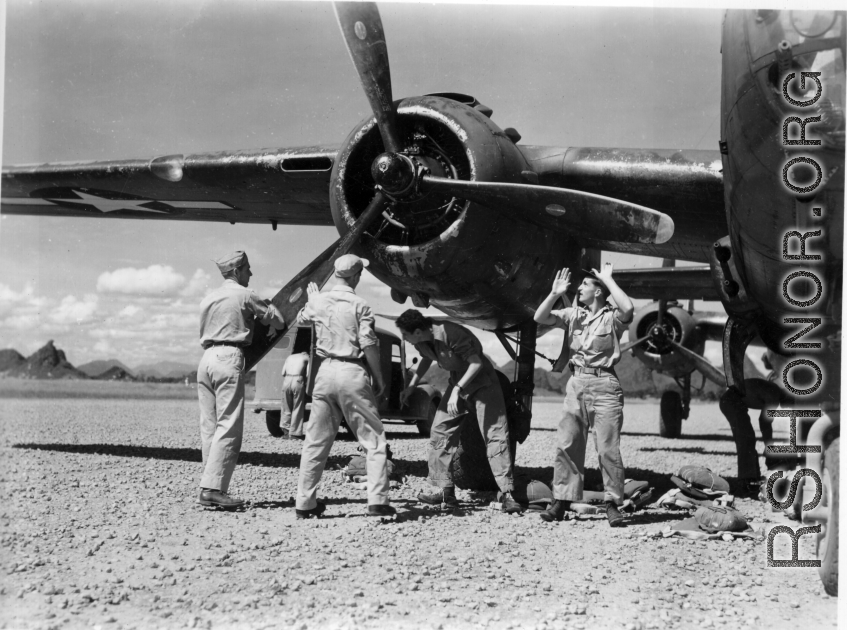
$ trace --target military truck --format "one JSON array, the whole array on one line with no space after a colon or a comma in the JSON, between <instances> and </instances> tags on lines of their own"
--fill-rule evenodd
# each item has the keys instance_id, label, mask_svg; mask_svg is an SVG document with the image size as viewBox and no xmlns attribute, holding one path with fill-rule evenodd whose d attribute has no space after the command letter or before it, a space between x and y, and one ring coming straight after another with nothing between
<instances>
[{"instance_id":1,"label":"military truck","mask_svg":"<svg viewBox=\"0 0 847 630\"><path fill-rule=\"evenodd\" d=\"M405 343L395 334L378 327L376 333L379 341L381 369L386 386L385 392L377 401L381 418L387 423L415 424L421 436L428 437L437 408L443 393L429 384L419 385L403 408L400 404L400 393L406 388L412 373L407 367ZM257 414L264 412L268 431L273 437L281 437L283 433L280 427L282 390L282 369L286 359L293 353L306 352L311 356L307 389L310 393L320 359L315 360L314 327L310 324L303 324L292 328L279 339L273 349L258 364L256 370L256 389L253 401L246 405ZM311 398L307 393L307 420L311 407Z\"/></svg>"}]
</instances>

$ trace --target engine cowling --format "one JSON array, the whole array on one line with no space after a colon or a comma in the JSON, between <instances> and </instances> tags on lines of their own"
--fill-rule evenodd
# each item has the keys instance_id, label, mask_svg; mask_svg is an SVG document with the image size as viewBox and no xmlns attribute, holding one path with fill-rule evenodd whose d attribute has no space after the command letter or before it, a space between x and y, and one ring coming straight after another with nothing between
<instances>
[{"instance_id":1,"label":"engine cowling","mask_svg":"<svg viewBox=\"0 0 847 630\"><path fill-rule=\"evenodd\" d=\"M649 337L646 341L632 349L633 354L651 369L675 378L689 374L696 368L693 363L674 349L668 340L672 340L699 354L705 351L706 334L696 327L696 322L690 313L676 304L669 304L663 314L661 327L658 323L659 304L654 302L637 311L629 328L629 339L634 340Z\"/></svg>"},{"instance_id":2,"label":"engine cowling","mask_svg":"<svg viewBox=\"0 0 847 630\"><path fill-rule=\"evenodd\" d=\"M562 266L575 266L581 251L570 238L541 229L517 216L499 212L469 201L432 193L427 195L415 194L395 202L369 227L356 249L358 253L371 261L370 271L393 289L395 300L410 296L417 307L431 304L457 318L485 329L504 329L531 318L533 306L549 288L537 278L551 278ZM404 99L397 103L398 126L413 148L405 153L439 177L496 182L521 182L521 172L531 169L512 139L478 109L449 98L431 95ZM334 221L341 235L347 232L373 197L374 181L370 169L385 147L373 117L368 117L353 130L340 149L332 173L330 200Z\"/></svg>"}]
</instances>

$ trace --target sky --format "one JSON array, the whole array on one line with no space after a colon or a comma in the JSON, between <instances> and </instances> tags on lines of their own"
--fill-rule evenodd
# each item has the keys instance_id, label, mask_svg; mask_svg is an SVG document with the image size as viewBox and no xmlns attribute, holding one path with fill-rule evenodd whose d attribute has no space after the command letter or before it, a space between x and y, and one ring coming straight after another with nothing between
<instances>
[{"instance_id":1,"label":"sky","mask_svg":"<svg viewBox=\"0 0 847 630\"><path fill-rule=\"evenodd\" d=\"M4 165L81 160L113 160L182 153L339 143L370 111L328 2L169 2L115 3L102 0L49 0L31 3L13 0L6 4L5 74L2 160ZM500 127L515 127L528 145L717 149L719 129L721 11L700 9L384 4L379 6L386 33L395 98L444 91L469 93L494 110L493 119ZM198 303L221 280L211 259L238 248L248 251L254 275L250 287L268 298L338 236L333 227L229 225L87 218L1 216L0 225L0 348L12 347L27 355L52 338L76 365L95 359L116 358L130 366L162 360L198 361ZM359 290L377 312L398 314L406 308L391 301L386 287L367 273ZM658 266L659 260L605 254L618 267ZM499 364L508 357L492 334L480 334L486 352ZM539 340L539 351L556 357L562 335L552 333Z\"/></svg>"}]
</instances>

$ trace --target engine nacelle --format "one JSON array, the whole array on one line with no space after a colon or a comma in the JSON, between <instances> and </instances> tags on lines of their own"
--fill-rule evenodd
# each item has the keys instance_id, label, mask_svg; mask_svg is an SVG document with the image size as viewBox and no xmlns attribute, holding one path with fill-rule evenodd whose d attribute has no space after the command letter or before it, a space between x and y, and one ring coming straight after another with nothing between
<instances>
[{"instance_id":1,"label":"engine nacelle","mask_svg":"<svg viewBox=\"0 0 847 630\"><path fill-rule=\"evenodd\" d=\"M369 227L355 251L371 261L369 271L392 288L392 297L399 301L411 296L415 306L433 305L450 315L485 329L508 328L532 317L534 307L549 289L548 280L563 266L575 267L581 251L571 239L529 223L520 216L496 211L465 200L433 193L415 194L390 204L384 213ZM397 112L400 133L411 140L407 153L437 177L497 182L522 182L522 171L532 170L513 140L480 110L450 98L430 95L399 100ZM342 145L333 168L330 195L333 219L341 235L346 233L374 196L374 183L370 167L384 149L382 138L372 116L360 123Z\"/></svg>"},{"instance_id":2,"label":"engine nacelle","mask_svg":"<svg viewBox=\"0 0 847 630\"><path fill-rule=\"evenodd\" d=\"M705 348L706 334L696 327L696 322L690 313L676 304L669 304L663 314L661 327L658 323L659 303L651 303L637 311L629 328L629 339L633 341L647 336L648 340L632 349L633 354L649 368L675 378L690 374L695 368L694 364L675 350L668 340L672 340L701 355Z\"/></svg>"}]
</instances>

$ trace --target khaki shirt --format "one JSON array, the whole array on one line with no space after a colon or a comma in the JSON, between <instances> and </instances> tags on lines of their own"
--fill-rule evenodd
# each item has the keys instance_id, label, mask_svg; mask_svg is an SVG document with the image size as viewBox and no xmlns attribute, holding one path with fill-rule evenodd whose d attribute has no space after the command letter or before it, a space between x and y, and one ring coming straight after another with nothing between
<instances>
[{"instance_id":1,"label":"khaki shirt","mask_svg":"<svg viewBox=\"0 0 847 630\"><path fill-rule=\"evenodd\" d=\"M361 359L363 355L362 349L379 343L375 331L375 321L371 310L364 299L356 295L353 289L348 286L340 284L333 287L330 291L312 296L298 316L298 321L313 322L316 326L316 351L319 356L346 359Z\"/></svg>"},{"instance_id":2,"label":"khaki shirt","mask_svg":"<svg viewBox=\"0 0 847 630\"><path fill-rule=\"evenodd\" d=\"M413 345L422 357L436 362L441 368L450 372L451 378L451 384L456 385L470 365L468 359L475 354L481 359L483 367L469 384L463 388L466 395L470 396L479 389L498 382L493 366L490 361L483 353L480 341L468 330L462 326L451 322L447 321L441 323L433 323L432 328L433 338L432 342L423 342Z\"/></svg>"},{"instance_id":3,"label":"khaki shirt","mask_svg":"<svg viewBox=\"0 0 847 630\"><path fill-rule=\"evenodd\" d=\"M620 361L621 355L619 340L631 321L625 322L620 319L621 311L607 303L604 307L593 316L587 308L577 306L550 312L556 319L555 326L566 330L567 344L570 354L570 360L574 365L589 368L611 368Z\"/></svg>"},{"instance_id":4,"label":"khaki shirt","mask_svg":"<svg viewBox=\"0 0 847 630\"><path fill-rule=\"evenodd\" d=\"M282 316L274 305L258 296L255 292L238 284L235 280L226 279L220 287L212 291L200 303L200 343L206 349L214 342L228 342L248 346L252 342L254 319L258 319L263 323L281 329L285 325Z\"/></svg>"}]
</instances>

